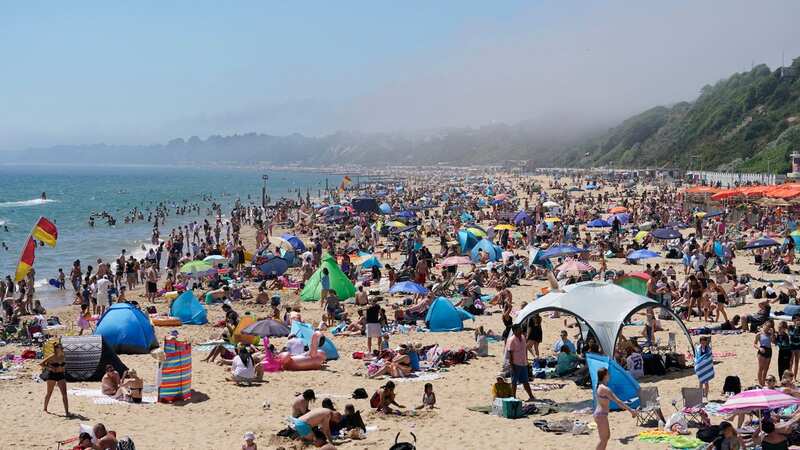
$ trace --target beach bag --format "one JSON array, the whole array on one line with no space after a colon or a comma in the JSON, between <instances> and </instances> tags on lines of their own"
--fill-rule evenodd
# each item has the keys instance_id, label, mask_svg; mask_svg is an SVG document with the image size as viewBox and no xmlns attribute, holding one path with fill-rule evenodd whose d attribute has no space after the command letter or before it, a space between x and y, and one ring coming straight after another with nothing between
<instances>
[{"instance_id":1,"label":"beach bag","mask_svg":"<svg viewBox=\"0 0 800 450\"><path fill-rule=\"evenodd\" d=\"M643 354L644 368L644 375L666 375L666 370L662 360L660 356L654 354L648 353Z\"/></svg>"},{"instance_id":2,"label":"beach bag","mask_svg":"<svg viewBox=\"0 0 800 450\"><path fill-rule=\"evenodd\" d=\"M763 287L757 287L753 292L753 298L756 299L760 299L763 297L763 293L764 291Z\"/></svg>"},{"instance_id":3,"label":"beach bag","mask_svg":"<svg viewBox=\"0 0 800 450\"><path fill-rule=\"evenodd\" d=\"M353 400L354 399L365 399L369 397L365 389L363 388L359 388L355 389L352 395Z\"/></svg>"},{"instance_id":4,"label":"beach bag","mask_svg":"<svg viewBox=\"0 0 800 450\"><path fill-rule=\"evenodd\" d=\"M406 442L402 442L398 443L400 433L398 432L395 439L395 444L388 450L416 450L415 443L416 445L416 437L414 433L410 433L413 438L413 443Z\"/></svg>"},{"instance_id":5,"label":"beach bag","mask_svg":"<svg viewBox=\"0 0 800 450\"><path fill-rule=\"evenodd\" d=\"M135 450L135 445L134 443L130 437L125 437L117 442L116 450Z\"/></svg>"},{"instance_id":6,"label":"beach bag","mask_svg":"<svg viewBox=\"0 0 800 450\"><path fill-rule=\"evenodd\" d=\"M719 435L720 428L719 425L714 425L699 429L696 434L696 438L704 442L709 443L713 442Z\"/></svg>"},{"instance_id":7,"label":"beach bag","mask_svg":"<svg viewBox=\"0 0 800 450\"><path fill-rule=\"evenodd\" d=\"M724 393L729 393L738 394L742 392L741 385L740 377L731 375L726 377L724 383L722 391Z\"/></svg>"},{"instance_id":8,"label":"beach bag","mask_svg":"<svg viewBox=\"0 0 800 450\"><path fill-rule=\"evenodd\" d=\"M370 405L371 407L376 409L380 406L381 402L381 398L380 391L376 390L375 392L370 399Z\"/></svg>"}]
</instances>

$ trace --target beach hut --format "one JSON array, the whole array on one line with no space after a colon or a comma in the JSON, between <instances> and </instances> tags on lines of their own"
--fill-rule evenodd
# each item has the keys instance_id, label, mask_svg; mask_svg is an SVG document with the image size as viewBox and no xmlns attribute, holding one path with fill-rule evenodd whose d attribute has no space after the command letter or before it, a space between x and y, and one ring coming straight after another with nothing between
<instances>
[{"instance_id":1,"label":"beach hut","mask_svg":"<svg viewBox=\"0 0 800 450\"><path fill-rule=\"evenodd\" d=\"M102 336L104 341L118 354L145 354L158 347L158 342L155 336L154 329L148 317L139 309L128 303L116 303L108 308L99 320L94 334Z\"/></svg>"},{"instance_id":2,"label":"beach hut","mask_svg":"<svg viewBox=\"0 0 800 450\"><path fill-rule=\"evenodd\" d=\"M104 375L106 366L111 365L120 374L128 370L111 347L105 342L102 336L96 335L86 335L84 336L62 336L61 342L65 356L65 377L68 382L77 382L100 381Z\"/></svg>"},{"instance_id":3,"label":"beach hut","mask_svg":"<svg viewBox=\"0 0 800 450\"><path fill-rule=\"evenodd\" d=\"M186 291L174 300L170 308L170 315L181 320L182 324L201 325L208 323L206 307L195 297L191 291Z\"/></svg>"},{"instance_id":4,"label":"beach hut","mask_svg":"<svg viewBox=\"0 0 800 450\"><path fill-rule=\"evenodd\" d=\"M320 266L317 270L306 283L305 287L302 291L300 296L303 301L320 301L321 291L322 268L327 268L329 274L330 288L335 291L340 300L344 300L355 296L356 289L354 285L342 271L337 264L334 258L329 253L324 253Z\"/></svg>"},{"instance_id":5,"label":"beach hut","mask_svg":"<svg viewBox=\"0 0 800 450\"><path fill-rule=\"evenodd\" d=\"M487 239L481 239L470 251L470 256L473 262L478 262L480 259L480 252L482 251L487 253L490 261L496 261L502 259L502 248L493 244L492 242Z\"/></svg>"},{"instance_id":6,"label":"beach hut","mask_svg":"<svg viewBox=\"0 0 800 450\"><path fill-rule=\"evenodd\" d=\"M292 323L290 334L297 336L304 342L306 346L311 346L311 341L314 330L310 324L302 322L294 321ZM329 336L325 336L325 343L319 348L326 354L326 360L334 360L339 358L338 352L332 340Z\"/></svg>"},{"instance_id":7,"label":"beach hut","mask_svg":"<svg viewBox=\"0 0 800 450\"><path fill-rule=\"evenodd\" d=\"M426 325L429 330L435 332L458 331L463 330L463 320L470 319L474 320L474 317L469 313L461 308L457 308L447 299L443 297L437 297L429 307L425 320Z\"/></svg>"},{"instance_id":8,"label":"beach hut","mask_svg":"<svg viewBox=\"0 0 800 450\"><path fill-rule=\"evenodd\" d=\"M610 376L609 387L616 396L632 408L638 408L639 404L639 394L640 386L637 380L626 370L615 361L607 356L591 353L587 353L586 358L588 368L591 379L593 395L593 408L596 407L597 375L597 371L602 368L608 368ZM621 410L621 408L612 401L609 405L610 410Z\"/></svg>"}]
</instances>

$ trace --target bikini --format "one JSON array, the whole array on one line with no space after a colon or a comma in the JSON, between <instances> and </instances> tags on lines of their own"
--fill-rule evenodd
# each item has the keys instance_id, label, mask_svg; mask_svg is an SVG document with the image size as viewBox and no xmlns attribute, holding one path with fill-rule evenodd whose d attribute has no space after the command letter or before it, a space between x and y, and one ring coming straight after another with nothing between
<instances>
[{"instance_id":1,"label":"bikini","mask_svg":"<svg viewBox=\"0 0 800 450\"><path fill-rule=\"evenodd\" d=\"M603 416L608 416L609 412L603 408L603 407L599 401L598 402L597 406L593 414L594 417ZM611 400L610 397L609 397L605 395L597 394L597 398L600 399Z\"/></svg>"}]
</instances>

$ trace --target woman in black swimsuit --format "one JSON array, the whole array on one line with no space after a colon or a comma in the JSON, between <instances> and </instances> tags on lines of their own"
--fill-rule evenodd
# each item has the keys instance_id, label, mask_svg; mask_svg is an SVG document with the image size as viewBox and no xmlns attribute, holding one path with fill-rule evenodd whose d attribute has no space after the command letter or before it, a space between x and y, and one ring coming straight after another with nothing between
<instances>
[{"instance_id":1,"label":"woman in black swimsuit","mask_svg":"<svg viewBox=\"0 0 800 450\"><path fill-rule=\"evenodd\" d=\"M504 342L507 338L510 332L511 328L513 324L513 319L511 316L511 312L512 306L510 302L506 302L503 306L502 320L505 328L502 335Z\"/></svg>"},{"instance_id":2,"label":"woman in black swimsuit","mask_svg":"<svg viewBox=\"0 0 800 450\"><path fill-rule=\"evenodd\" d=\"M44 369L41 378L46 381L47 387L46 395L44 401L44 411L47 412L49 400L56 385L58 386L61 393L66 417L70 417L67 394L65 375L65 355L60 341L54 344L53 349L53 353L42 361L41 365Z\"/></svg>"},{"instance_id":3,"label":"woman in black swimsuit","mask_svg":"<svg viewBox=\"0 0 800 450\"><path fill-rule=\"evenodd\" d=\"M527 340L527 344L529 353L533 348L533 353L536 358L540 358L539 345L543 341L542 320L540 315L536 314L528 321Z\"/></svg>"}]
</instances>

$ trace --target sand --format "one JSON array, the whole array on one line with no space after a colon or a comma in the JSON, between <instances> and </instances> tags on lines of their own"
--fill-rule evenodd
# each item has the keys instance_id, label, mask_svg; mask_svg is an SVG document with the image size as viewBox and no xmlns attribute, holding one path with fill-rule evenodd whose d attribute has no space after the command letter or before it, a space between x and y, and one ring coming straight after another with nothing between
<instances>
[{"instance_id":1,"label":"sand","mask_svg":"<svg viewBox=\"0 0 800 450\"><path fill-rule=\"evenodd\" d=\"M364 440L344 442L339 449L388 449L399 432L402 440L409 440L412 432L416 435L418 449L452 448L477 449L501 447L506 449L539 448L593 448L597 438L596 431L584 436L561 435L542 432L533 425L534 419L575 419L592 423L592 415L569 412L511 420L469 411L468 407L490 405L490 389L502 361L502 343L490 343L490 356L452 367L433 382L439 408L419 412L416 416L385 416L371 412L367 400L351 400L347 398L357 388L363 387L370 394L386 381L367 379L362 361L351 359L351 353L367 349L364 337L335 337L341 358L320 371L266 374L267 383L250 387L241 387L225 382L226 369L215 364L200 362L205 353L193 352L193 401L179 405L97 405L88 397L69 396L70 409L77 417L65 419L57 391L51 400L50 415L41 411L46 384L32 382L32 376L40 371L36 362L27 362L14 380L0 380L0 397L4 406L4 419L0 428L0 448L48 449L57 447L56 442L77 435L78 424L102 422L121 436L130 435L139 449L235 449L241 445L243 432L254 431L260 449L301 448L300 444L274 436L284 426L293 396L304 389L313 388L320 399L327 395L332 397L338 409L350 402L361 411L368 426L376 427ZM711 399L720 398L725 375L739 374L745 387L756 383L756 360L752 334L713 336L714 352L735 352L737 356L717 359L716 377L711 383ZM464 323L471 329L449 333L413 333L392 336L392 345L410 342L455 348L474 346L473 328L480 326L499 332L503 329L499 312ZM658 386L664 414L674 413L671 400L680 400L680 387L698 385L691 369L664 377L644 377L642 386ZM628 414L620 412L609 415L613 436L608 448L665 448L660 444L641 443L633 438L642 430ZM549 399L564 405L584 405L591 400L591 392L568 381L563 389L536 393L536 397ZM154 382L156 363L150 355L122 355L123 362L138 371L148 385ZM424 382L398 383L397 400L408 407L420 404ZM524 280L522 285L513 287L515 310L524 301L530 301L545 282ZM217 337L220 330L207 326L182 326L179 331L196 343ZM304 318L317 322L321 316L317 302L302 303L291 291L282 291L283 302L302 304ZM563 319L544 318L544 354L563 327ZM745 254L735 260L740 272L756 274ZM753 312L755 308L751 298L747 305L729 309L729 315ZM66 322L74 322L76 313L72 307L56 311ZM238 312L251 311L263 317L268 313L264 308L235 305ZM217 305L208 309L211 324L223 317ZM99 388L99 383L73 383L68 388ZM609 268L636 269L609 259ZM679 349L688 350L688 341L679 334ZM9 345L2 352L20 352L21 348ZM170 328L157 328L157 334L161 339ZM774 357L769 373L777 374L777 363ZM280 348L286 339L274 339L273 343ZM634 327L628 334L639 334L642 327ZM560 380L537 380L536 383L552 383ZM657 335L664 343L667 338L665 332ZM247 239L253 240L252 230L247 230ZM700 326L696 318L687 326ZM158 303L159 310L166 310L166 304ZM647 261L665 263L662 258Z\"/></svg>"}]
</instances>

